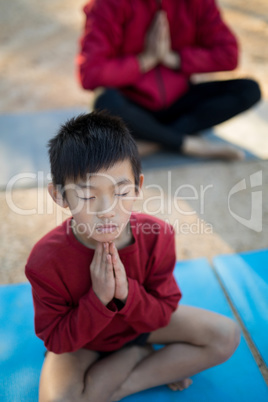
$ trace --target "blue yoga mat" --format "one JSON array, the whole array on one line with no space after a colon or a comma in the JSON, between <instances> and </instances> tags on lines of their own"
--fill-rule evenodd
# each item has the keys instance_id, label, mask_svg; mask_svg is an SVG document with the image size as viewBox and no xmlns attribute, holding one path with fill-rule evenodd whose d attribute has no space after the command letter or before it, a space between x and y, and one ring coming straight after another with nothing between
<instances>
[{"instance_id":1,"label":"blue yoga mat","mask_svg":"<svg viewBox=\"0 0 268 402\"><path fill-rule=\"evenodd\" d=\"M133 395L124 399L124 402L146 402L151 399L156 402L165 401L169 402L173 401L182 402L248 402L256 401L264 402L268 400L268 389L244 338L242 337L241 343L233 356L226 362L221 365L205 371L192 377L194 383L190 388L182 392L172 392L166 387L160 387ZM176 263L175 276L182 289L183 295L182 303L211 310L227 316L233 318L232 312L217 281L213 272L206 259L198 259L194 260Z\"/></svg>"},{"instance_id":2,"label":"blue yoga mat","mask_svg":"<svg viewBox=\"0 0 268 402\"><path fill-rule=\"evenodd\" d=\"M45 350L42 341L35 337L33 317L34 316L31 289L29 283L22 283L24 284L0 286L0 402L31 402L38 401L38 383Z\"/></svg>"},{"instance_id":3,"label":"blue yoga mat","mask_svg":"<svg viewBox=\"0 0 268 402\"><path fill-rule=\"evenodd\" d=\"M268 250L258 250L260 251L249 252L232 255L227 255L217 256L214 260L214 265L227 291L229 296L243 321L254 343L258 349L267 366L268 366L268 343L267 339L268 329Z\"/></svg>"},{"instance_id":4,"label":"blue yoga mat","mask_svg":"<svg viewBox=\"0 0 268 402\"><path fill-rule=\"evenodd\" d=\"M34 335L33 320L33 311L30 286L26 284L0 286L0 368L1 372L0 381L0 402L38 402L38 382L44 356L44 347L41 341ZM145 402L149 400L170 402L174 401L183 402L236 402L240 401L251 402L256 399L260 402L268 401L268 390L255 362L243 338L240 346L230 360L219 366L205 371L193 377L194 383L189 389L182 392L174 392L163 386L136 394L125 398L123 402ZM205 259L177 263L175 275L183 291L183 303L205 308L224 314L231 317L232 313L209 265Z\"/></svg>"}]
</instances>

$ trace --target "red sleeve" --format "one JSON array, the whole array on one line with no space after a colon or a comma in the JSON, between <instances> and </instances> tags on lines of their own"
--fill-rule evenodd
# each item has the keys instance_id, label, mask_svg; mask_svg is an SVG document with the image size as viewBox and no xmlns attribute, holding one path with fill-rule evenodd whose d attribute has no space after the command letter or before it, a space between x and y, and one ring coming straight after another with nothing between
<instances>
[{"instance_id":1,"label":"red sleeve","mask_svg":"<svg viewBox=\"0 0 268 402\"><path fill-rule=\"evenodd\" d=\"M197 28L196 39L196 46L186 46L180 50L181 62L181 70L188 75L195 73L201 73L232 70L237 67L238 59L238 46L236 38L231 31L223 21L214 0L198 1L199 6L197 10L197 20L196 24Z\"/></svg>"},{"instance_id":2,"label":"red sleeve","mask_svg":"<svg viewBox=\"0 0 268 402\"><path fill-rule=\"evenodd\" d=\"M90 5L86 6L84 10L86 14L86 24L83 36L81 40L81 49L77 59L79 79L82 85L85 89L94 89L101 86L106 87L119 87L133 84L137 81L141 74L139 64L136 56L132 55L127 55L119 57L120 50L123 40L124 12L124 8L118 0L99 0Z\"/></svg>"},{"instance_id":3,"label":"red sleeve","mask_svg":"<svg viewBox=\"0 0 268 402\"><path fill-rule=\"evenodd\" d=\"M47 349L56 353L72 352L81 348L86 344L93 340L111 321L117 312L117 310L113 304L113 311L104 306L97 297L91 288L79 301L78 306L71 306L66 303L66 299L61 294L61 290L56 288L54 284L50 284L47 279L38 277L27 267L26 275L32 285L32 289L35 313L35 329L37 336L43 340Z\"/></svg>"},{"instance_id":4,"label":"red sleeve","mask_svg":"<svg viewBox=\"0 0 268 402\"><path fill-rule=\"evenodd\" d=\"M149 267L149 273L144 284L140 285L136 280L129 278L129 292L127 301L124 307L120 310L118 314L122 315L125 321L138 332L149 332L155 330L168 324L171 316L172 312L176 310L178 303L181 298L181 293L175 280L173 274L176 259L174 235L169 235L165 234L159 240L157 244L157 249L154 256L151 259L151 267Z\"/></svg>"}]
</instances>

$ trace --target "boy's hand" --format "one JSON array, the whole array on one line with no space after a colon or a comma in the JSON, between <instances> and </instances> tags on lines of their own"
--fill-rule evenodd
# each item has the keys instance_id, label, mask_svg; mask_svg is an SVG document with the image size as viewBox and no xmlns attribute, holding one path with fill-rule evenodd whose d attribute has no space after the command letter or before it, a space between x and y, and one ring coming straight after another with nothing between
<instances>
[{"instance_id":1,"label":"boy's hand","mask_svg":"<svg viewBox=\"0 0 268 402\"><path fill-rule=\"evenodd\" d=\"M128 282L125 269L123 264L119 256L117 248L116 248L114 243L110 243L109 247L109 251L111 255L114 273L115 281L115 290L114 297L118 299L124 303L126 302L128 295Z\"/></svg>"},{"instance_id":2,"label":"boy's hand","mask_svg":"<svg viewBox=\"0 0 268 402\"><path fill-rule=\"evenodd\" d=\"M90 270L92 283L92 288L96 295L105 306L114 298L115 290L115 280L113 268L112 257L109 253L109 243L98 243L96 248L92 262L90 266Z\"/></svg>"}]
</instances>

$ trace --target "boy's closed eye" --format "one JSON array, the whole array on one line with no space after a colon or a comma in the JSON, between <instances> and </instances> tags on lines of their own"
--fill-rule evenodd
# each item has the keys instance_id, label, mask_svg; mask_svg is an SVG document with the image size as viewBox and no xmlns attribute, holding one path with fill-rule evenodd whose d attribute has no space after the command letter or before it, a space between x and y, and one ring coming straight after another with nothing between
<instances>
[{"instance_id":1,"label":"boy's closed eye","mask_svg":"<svg viewBox=\"0 0 268 402\"><path fill-rule=\"evenodd\" d=\"M129 190L128 192L119 193L115 193L116 196L123 197L127 196L129 194Z\"/></svg>"},{"instance_id":2,"label":"boy's closed eye","mask_svg":"<svg viewBox=\"0 0 268 402\"><path fill-rule=\"evenodd\" d=\"M79 199L84 200L92 200L96 198L95 196L78 196ZM118 193L113 194L118 197L125 197L129 194L129 190L128 192L124 192L122 193L120 192Z\"/></svg>"},{"instance_id":3,"label":"boy's closed eye","mask_svg":"<svg viewBox=\"0 0 268 402\"><path fill-rule=\"evenodd\" d=\"M90 196L86 197L84 197L78 196L79 199L84 200L92 200L96 198L97 197L92 196L88 197Z\"/></svg>"}]
</instances>

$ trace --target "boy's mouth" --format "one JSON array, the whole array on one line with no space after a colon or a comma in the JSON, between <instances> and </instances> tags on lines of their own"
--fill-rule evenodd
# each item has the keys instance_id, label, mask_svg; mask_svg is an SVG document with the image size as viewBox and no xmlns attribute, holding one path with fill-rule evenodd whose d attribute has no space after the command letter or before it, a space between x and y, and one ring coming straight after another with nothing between
<instances>
[{"instance_id":1,"label":"boy's mouth","mask_svg":"<svg viewBox=\"0 0 268 402\"><path fill-rule=\"evenodd\" d=\"M114 224L107 224L103 225L98 225L96 229L97 232L100 233L111 233L117 230L118 228L118 226Z\"/></svg>"}]
</instances>

